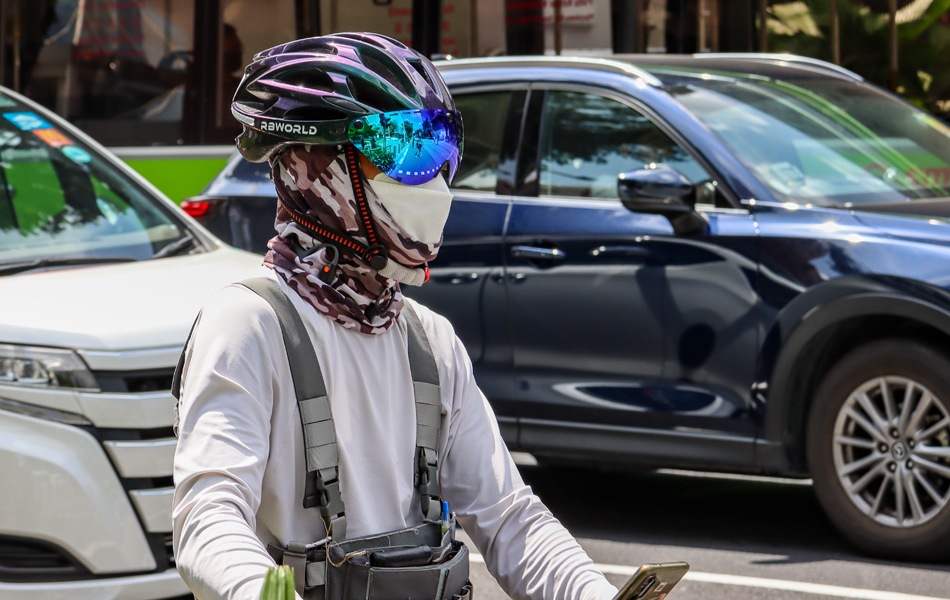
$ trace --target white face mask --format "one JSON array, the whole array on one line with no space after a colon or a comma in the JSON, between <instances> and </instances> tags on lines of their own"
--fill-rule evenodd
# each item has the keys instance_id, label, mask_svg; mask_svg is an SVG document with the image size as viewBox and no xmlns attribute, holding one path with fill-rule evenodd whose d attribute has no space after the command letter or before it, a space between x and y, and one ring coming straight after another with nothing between
<instances>
[{"instance_id":1,"label":"white face mask","mask_svg":"<svg viewBox=\"0 0 950 600\"><path fill-rule=\"evenodd\" d=\"M379 174L369 183L381 203L404 232L417 241L428 244L440 242L453 197L443 176L439 175L429 182L413 186L402 184L384 174Z\"/></svg>"}]
</instances>

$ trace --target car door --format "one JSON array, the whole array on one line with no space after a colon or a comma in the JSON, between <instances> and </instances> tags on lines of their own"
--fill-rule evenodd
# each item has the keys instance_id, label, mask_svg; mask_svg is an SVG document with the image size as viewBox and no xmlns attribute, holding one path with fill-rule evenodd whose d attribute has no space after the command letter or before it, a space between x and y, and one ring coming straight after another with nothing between
<instances>
[{"instance_id":1,"label":"car door","mask_svg":"<svg viewBox=\"0 0 950 600\"><path fill-rule=\"evenodd\" d=\"M749 389L754 373L759 324L752 220L746 210L716 208L716 178L660 125L654 115L625 96L578 85L540 83L532 87L526 119L520 182L504 239L505 273L519 424L519 448L545 456L685 465L724 460L751 464L755 432ZM630 211L618 200L618 174L661 163L674 168L707 193L706 232L684 235L675 233L670 221L663 216Z\"/></svg>"},{"instance_id":2,"label":"car door","mask_svg":"<svg viewBox=\"0 0 950 600\"><path fill-rule=\"evenodd\" d=\"M404 288L407 294L429 306L449 319L466 348L475 368L478 383L493 404L506 439L514 440L514 416L510 411L507 391L512 383L510 344L505 317L501 240L510 207L515 154L526 89L516 86L480 85L453 89L453 97L462 116L464 131L464 148L462 161L452 183L453 202L444 232L444 240L438 256L430 265L430 280L419 288Z\"/></svg>"}]
</instances>

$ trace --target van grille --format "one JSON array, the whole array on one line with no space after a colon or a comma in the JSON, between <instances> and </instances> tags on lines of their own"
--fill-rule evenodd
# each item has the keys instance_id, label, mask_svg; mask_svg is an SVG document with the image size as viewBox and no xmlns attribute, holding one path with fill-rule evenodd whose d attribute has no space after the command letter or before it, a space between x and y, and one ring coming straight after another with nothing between
<instances>
[{"instance_id":1,"label":"van grille","mask_svg":"<svg viewBox=\"0 0 950 600\"><path fill-rule=\"evenodd\" d=\"M126 393L131 394L170 390L173 372L172 368L133 371L95 371L94 375L99 384L100 390L105 393ZM94 428L92 433L101 444L108 442L125 442L174 440L174 433L170 425L171 415L169 415L169 424L159 427L145 429L109 428L102 427ZM172 545L171 523L167 523L167 528L160 531L149 531L147 525L148 515L139 514L140 519L159 572L175 566ZM173 487L172 464L167 464L167 473L149 477L123 477L116 468L116 474L124 489L129 492L167 489ZM129 495L131 504L137 507L135 500Z\"/></svg>"},{"instance_id":2,"label":"van grille","mask_svg":"<svg viewBox=\"0 0 950 600\"><path fill-rule=\"evenodd\" d=\"M102 392L113 393L137 393L170 390L172 382L173 369L153 369L155 370L131 371L95 371L94 375Z\"/></svg>"},{"instance_id":3,"label":"van grille","mask_svg":"<svg viewBox=\"0 0 950 600\"><path fill-rule=\"evenodd\" d=\"M5 536L0 536L0 581L19 582L51 581L90 578L92 575L62 549L41 541Z\"/></svg>"},{"instance_id":4,"label":"van grille","mask_svg":"<svg viewBox=\"0 0 950 600\"><path fill-rule=\"evenodd\" d=\"M158 562L159 570L163 570L176 567L173 547L172 542L172 534L170 533L158 533L149 535L149 541Z\"/></svg>"}]
</instances>

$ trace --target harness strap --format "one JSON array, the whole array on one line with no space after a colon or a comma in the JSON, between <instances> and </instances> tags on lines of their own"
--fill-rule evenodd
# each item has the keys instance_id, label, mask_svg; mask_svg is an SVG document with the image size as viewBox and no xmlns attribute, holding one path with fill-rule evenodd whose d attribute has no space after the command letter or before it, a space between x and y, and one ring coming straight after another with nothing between
<instances>
[{"instance_id":1,"label":"harness strap","mask_svg":"<svg viewBox=\"0 0 950 600\"><path fill-rule=\"evenodd\" d=\"M438 447L441 423L441 403L438 371L433 354L417 314L408 304L403 306L409 309L402 312L407 318L409 364L413 382L417 424L416 436L417 444L417 467L415 484L420 494L423 515L426 519L436 520L440 519L441 503L441 493L437 475L438 455Z\"/></svg>"},{"instance_id":2,"label":"harness strap","mask_svg":"<svg viewBox=\"0 0 950 600\"><path fill-rule=\"evenodd\" d=\"M290 300L274 280L262 277L245 280L242 284L266 300L274 309L277 316L290 366L302 424L307 470L303 504L304 508L318 507L328 532L344 540L346 525L344 507L339 487L339 454L326 387L316 355L301 318Z\"/></svg>"},{"instance_id":3,"label":"harness strap","mask_svg":"<svg viewBox=\"0 0 950 600\"><path fill-rule=\"evenodd\" d=\"M307 473L307 479L303 504L305 508L318 507L329 532L338 540L345 539L345 511L339 487L339 455L328 395L316 355L301 318L290 300L274 280L265 277L245 280L241 283L269 302L277 315L290 365L303 428ZM406 316L408 339L408 355L416 409L416 470L414 483L420 495L423 517L428 520L439 520L441 508L438 474L438 448L441 424L441 402L438 370L433 354L418 316L409 304L405 304L402 314Z\"/></svg>"}]
</instances>

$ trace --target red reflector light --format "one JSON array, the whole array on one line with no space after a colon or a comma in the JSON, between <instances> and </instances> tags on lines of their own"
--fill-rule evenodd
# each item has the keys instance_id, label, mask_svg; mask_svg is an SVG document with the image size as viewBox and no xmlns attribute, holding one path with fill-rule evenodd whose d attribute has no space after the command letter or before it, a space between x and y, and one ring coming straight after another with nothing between
<instances>
[{"instance_id":1,"label":"red reflector light","mask_svg":"<svg viewBox=\"0 0 950 600\"><path fill-rule=\"evenodd\" d=\"M182 201L180 206L189 215L199 221L209 216L210 213L214 207L215 201L211 199L194 198Z\"/></svg>"}]
</instances>

